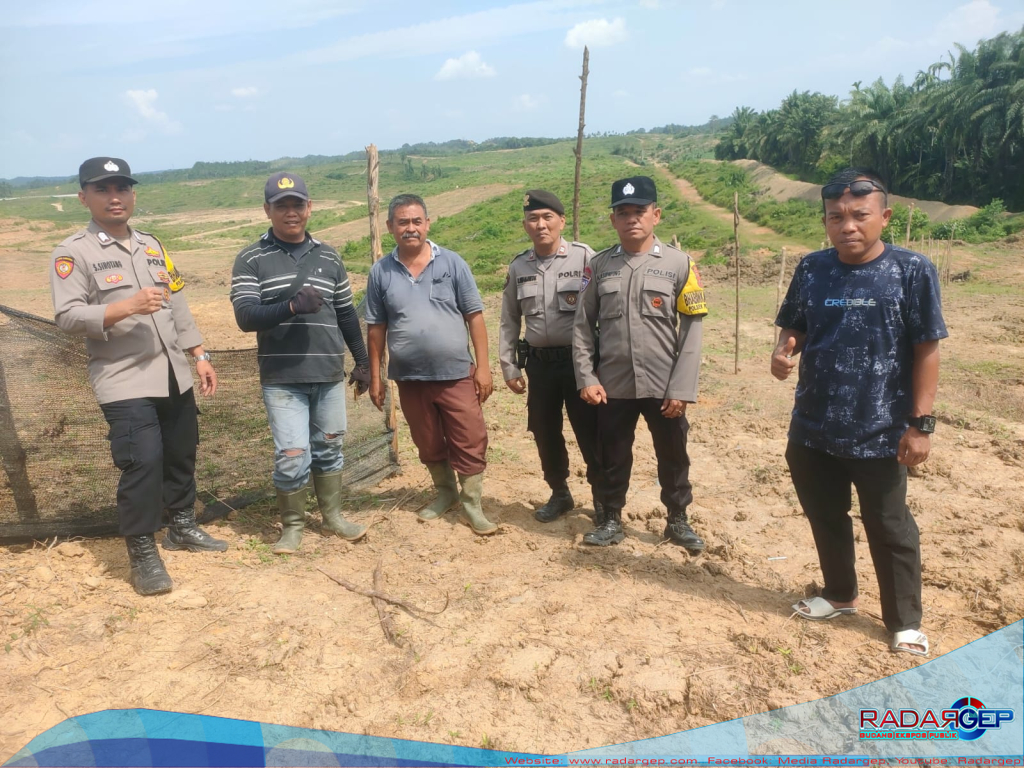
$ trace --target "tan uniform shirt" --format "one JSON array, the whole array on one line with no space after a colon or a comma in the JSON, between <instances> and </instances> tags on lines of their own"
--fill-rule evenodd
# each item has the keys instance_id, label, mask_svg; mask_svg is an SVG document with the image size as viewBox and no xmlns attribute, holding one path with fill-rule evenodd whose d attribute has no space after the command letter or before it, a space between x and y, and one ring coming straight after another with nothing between
<instances>
[{"instance_id":1,"label":"tan uniform shirt","mask_svg":"<svg viewBox=\"0 0 1024 768\"><path fill-rule=\"evenodd\" d=\"M130 249L126 249L93 221L86 228L77 232L61 243L53 252L50 277L56 324L66 333L86 337L89 377L98 401L102 404L126 399L168 396L168 360L182 393L193 386L192 371L184 351L203 343L183 294L171 290L172 279L161 243L151 234L130 229ZM165 290L164 308L151 315L133 315L104 330L105 305L131 297L143 287L159 287Z\"/></svg>"},{"instance_id":2,"label":"tan uniform shirt","mask_svg":"<svg viewBox=\"0 0 1024 768\"><path fill-rule=\"evenodd\" d=\"M595 251L587 245L577 242L567 243L563 238L555 254L547 258L538 257L532 248L521 252L510 265L502 299L501 319L499 333L499 359L505 380L521 377L522 373L516 364L516 346L524 316L526 320L525 338L532 347L569 347L573 341L573 322L577 305L582 275Z\"/></svg>"},{"instance_id":3,"label":"tan uniform shirt","mask_svg":"<svg viewBox=\"0 0 1024 768\"><path fill-rule=\"evenodd\" d=\"M619 244L593 256L580 295L580 305L575 317L573 358L578 388L602 384L609 398L626 399L657 398L696 402L702 337L703 292L700 288L699 315L684 314L684 287L698 289L696 269L692 281L690 256L656 239L649 252L629 255ZM600 331L598 370L594 370L597 325Z\"/></svg>"}]
</instances>

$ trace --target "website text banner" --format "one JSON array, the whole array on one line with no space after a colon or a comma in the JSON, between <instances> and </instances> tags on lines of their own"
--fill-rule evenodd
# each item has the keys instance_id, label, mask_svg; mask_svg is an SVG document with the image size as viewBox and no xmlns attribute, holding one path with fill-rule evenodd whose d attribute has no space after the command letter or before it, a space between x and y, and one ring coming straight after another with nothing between
<instances>
[{"instance_id":1,"label":"website text banner","mask_svg":"<svg viewBox=\"0 0 1024 768\"><path fill-rule=\"evenodd\" d=\"M916 668L825 699L666 736L560 755L513 753L152 710L110 710L71 718L44 732L15 754L4 766L228 766L555 766L578 765L605 766L867 766L871 765L1024 766L1024 622L1019 622Z\"/></svg>"}]
</instances>

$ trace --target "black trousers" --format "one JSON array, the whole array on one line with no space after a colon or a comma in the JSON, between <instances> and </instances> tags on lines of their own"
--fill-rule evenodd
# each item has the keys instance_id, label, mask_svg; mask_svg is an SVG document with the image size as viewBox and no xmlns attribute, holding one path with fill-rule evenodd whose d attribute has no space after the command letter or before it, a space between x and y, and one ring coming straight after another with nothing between
<instances>
[{"instance_id":1,"label":"black trousers","mask_svg":"<svg viewBox=\"0 0 1024 768\"><path fill-rule=\"evenodd\" d=\"M122 471L117 491L117 505L120 535L127 536L155 533L161 526L162 509L178 510L190 507L196 502L195 467L198 438L197 411L193 388L179 394L175 379L169 375L170 396L166 397L130 399L105 404L101 406L109 427L108 439L114 464Z\"/></svg>"},{"instance_id":2,"label":"black trousers","mask_svg":"<svg viewBox=\"0 0 1024 768\"><path fill-rule=\"evenodd\" d=\"M662 399L645 398L641 399L609 399L607 403L598 407L598 433L601 444L602 492L605 505L611 509L621 510L624 506L629 485L633 461L632 447L635 439L635 431L639 416L643 415L651 433L657 462L662 501L670 512L683 512L692 501L692 487L689 480L690 461L686 449L688 422L685 416L669 419L661 414Z\"/></svg>"},{"instance_id":3,"label":"black trousers","mask_svg":"<svg viewBox=\"0 0 1024 768\"><path fill-rule=\"evenodd\" d=\"M578 393L571 358L549 362L532 356L527 359L526 371L529 381L527 402L529 431L534 435L545 480L551 488L562 487L569 475L569 460L563 433L563 405L578 443L579 448L587 468L587 479L593 489L599 474L597 442L597 407L584 402Z\"/></svg>"},{"instance_id":4,"label":"black trousers","mask_svg":"<svg viewBox=\"0 0 1024 768\"><path fill-rule=\"evenodd\" d=\"M844 459L791 442L787 446L786 458L800 503L811 525L824 581L823 598L847 603L858 596L853 527L849 513L852 504L851 485L856 489L860 503L861 515L879 587L883 622L890 632L919 628L922 616L920 539L918 527L906 504L907 470L894 457L875 459Z\"/></svg>"}]
</instances>

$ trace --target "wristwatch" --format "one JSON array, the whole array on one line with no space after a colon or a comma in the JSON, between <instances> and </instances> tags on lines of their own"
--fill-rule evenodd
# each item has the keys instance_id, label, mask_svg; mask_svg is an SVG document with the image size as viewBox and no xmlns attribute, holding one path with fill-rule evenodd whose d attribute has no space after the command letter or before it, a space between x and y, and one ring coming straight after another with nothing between
<instances>
[{"instance_id":1,"label":"wristwatch","mask_svg":"<svg viewBox=\"0 0 1024 768\"><path fill-rule=\"evenodd\" d=\"M209 352L205 352L200 355L193 358L194 362L198 363L200 361L210 361L212 360L211 356Z\"/></svg>"},{"instance_id":2,"label":"wristwatch","mask_svg":"<svg viewBox=\"0 0 1024 768\"><path fill-rule=\"evenodd\" d=\"M909 426L913 427L925 434L930 434L934 433L936 426L936 420L934 416L930 415L924 415L917 417L909 417L908 422Z\"/></svg>"}]
</instances>

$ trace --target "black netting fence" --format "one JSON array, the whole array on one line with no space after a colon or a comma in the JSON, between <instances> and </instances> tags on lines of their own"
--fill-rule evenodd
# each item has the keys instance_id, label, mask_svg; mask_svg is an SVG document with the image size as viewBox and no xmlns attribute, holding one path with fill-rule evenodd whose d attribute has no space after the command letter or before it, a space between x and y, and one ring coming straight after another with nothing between
<instances>
[{"instance_id":1,"label":"black netting fence","mask_svg":"<svg viewBox=\"0 0 1024 768\"><path fill-rule=\"evenodd\" d=\"M107 440L107 426L88 381L84 340L66 335L53 322L0 305L0 540L117 533L115 498L119 472L112 463ZM204 521L272 494L273 445L262 399L255 349L211 351L218 378L218 393L212 398L198 397L200 441L196 472L198 497L204 508ZM348 387L347 430L344 445L344 480L353 487L368 487L397 472L397 460L386 418L389 402L381 413L364 397L356 404Z\"/></svg>"}]
</instances>

